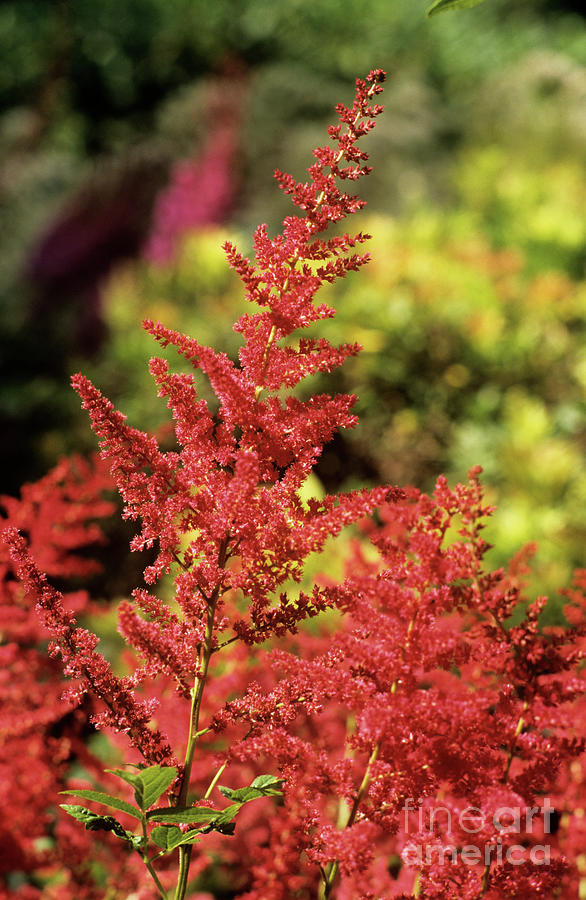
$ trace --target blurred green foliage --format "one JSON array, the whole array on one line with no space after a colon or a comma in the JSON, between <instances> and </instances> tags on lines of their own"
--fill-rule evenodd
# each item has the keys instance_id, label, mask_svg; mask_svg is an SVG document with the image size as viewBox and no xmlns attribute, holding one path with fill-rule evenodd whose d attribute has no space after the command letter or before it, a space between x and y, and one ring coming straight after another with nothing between
<instances>
[{"instance_id":1,"label":"blurred green foliage","mask_svg":"<svg viewBox=\"0 0 586 900\"><path fill-rule=\"evenodd\" d=\"M111 278L104 298L105 316L110 328L110 335L105 350L98 359L83 362L84 372L95 381L108 396L115 396L122 411L128 416L130 423L143 429L154 429L168 419L164 404L157 399L154 383L148 371L148 360L153 356L163 354L159 347L140 326L143 319L150 318L195 336L201 343L210 344L235 357L240 340L232 328L235 317L246 308L238 278L228 267L222 245L226 239L237 239L234 233L215 228L194 233L184 242L178 262L166 266L152 265L142 262L118 269ZM197 385L210 404L214 404L214 396L203 378ZM188 364L183 364L185 371L193 371ZM181 369L181 361L177 357L176 367Z\"/></svg>"},{"instance_id":2,"label":"blurred green foliage","mask_svg":"<svg viewBox=\"0 0 586 900\"><path fill-rule=\"evenodd\" d=\"M367 224L373 236L373 261L357 284L337 291L335 304L341 313L331 327L337 339L351 331L366 348L362 356L349 363L338 386L358 393L361 425L351 438L385 480L397 483L412 482L428 489L440 470L460 481L473 464L482 464L491 501L499 506L488 536L497 548L492 560L501 564L525 542L534 541L540 545L536 571L540 588L549 591L568 581L572 568L582 565L586 530L586 390L584 352L586 333L586 283L553 268L532 272L535 261L513 245L497 250L473 224L475 210L469 208L450 217L427 209L402 224L379 218Z\"/></svg>"},{"instance_id":3,"label":"blurred green foliage","mask_svg":"<svg viewBox=\"0 0 586 900\"><path fill-rule=\"evenodd\" d=\"M44 121L47 136L54 142L94 151L123 143L138 133L149 133L161 101L179 88L220 67L227 58L237 58L256 71L271 63L290 64L313 74L313 96L321 76L348 79L377 65L430 80L444 91L448 88L452 102L536 47L562 48L566 57L582 63L586 57L586 37L575 16L550 13L544 0L492 0L477 9L425 22L426 0L348 0L343 5L333 0L282 0L215 0L103 0L98 4L83 0L5 0L0 8L0 109L32 108Z\"/></svg>"}]
</instances>

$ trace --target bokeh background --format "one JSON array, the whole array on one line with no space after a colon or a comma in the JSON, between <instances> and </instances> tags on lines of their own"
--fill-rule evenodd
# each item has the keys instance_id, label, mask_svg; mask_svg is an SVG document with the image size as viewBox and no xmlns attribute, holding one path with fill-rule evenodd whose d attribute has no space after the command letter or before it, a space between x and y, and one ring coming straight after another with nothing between
<instances>
[{"instance_id":1,"label":"bokeh background","mask_svg":"<svg viewBox=\"0 0 586 900\"><path fill-rule=\"evenodd\" d=\"M356 226L373 234L371 265L332 289L328 298L341 312L327 327L330 339L360 341L365 352L339 373L304 388L356 392L361 426L335 440L316 473L327 490L385 481L430 489L439 473L462 480L471 464L483 465L490 499L500 507L488 533L498 565L529 540L539 543L531 591L555 592L586 559L586 218L586 23L578 2L489 0L474 8L426 18L423 0L5 0L0 6L0 364L1 492L15 493L22 482L41 476L60 454L94 449L94 439L67 380L73 371L85 370L139 428L157 428L167 413L155 396L145 364L155 348L138 324L148 314L235 355L240 344L230 325L244 308L240 286L224 261L221 244L228 236L247 252L254 226L263 221L274 231L290 207L271 179L275 166L302 177L338 101L351 102L354 78L377 66L390 72L383 115L368 143L374 172L362 192L370 204Z\"/></svg>"}]
</instances>

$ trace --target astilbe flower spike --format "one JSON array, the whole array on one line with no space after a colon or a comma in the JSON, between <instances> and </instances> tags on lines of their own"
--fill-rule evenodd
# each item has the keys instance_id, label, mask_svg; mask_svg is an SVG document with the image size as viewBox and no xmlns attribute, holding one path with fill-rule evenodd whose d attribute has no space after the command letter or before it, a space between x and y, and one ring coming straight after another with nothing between
<instances>
[{"instance_id":1,"label":"astilbe flower spike","mask_svg":"<svg viewBox=\"0 0 586 900\"><path fill-rule=\"evenodd\" d=\"M483 560L488 546L482 536L483 522L492 511L483 503L477 470L471 471L469 484L451 491L441 477L431 498L412 490L404 502L381 508L382 524L369 530L381 557L374 561L357 542L347 581L337 589L337 605L345 614L345 626L288 651L274 650L267 658L276 675L275 685L251 685L244 697L230 702L215 720L219 730L241 721L247 729L240 742L232 742L231 755L242 761L261 756L274 760L285 780L285 814L292 827L271 833L263 865L256 861L253 884L245 900L288 897L287 877L297 877L299 861L274 885L270 860L286 852L294 834L297 848L322 871L321 897L417 897L450 898L577 897L572 826L553 834L552 812L559 799L558 777L571 769L579 786L584 780L574 761L584 750L583 719L578 718L586 686L576 667L582 654L584 594L578 588L572 592L575 626L549 635L537 628L538 603L519 626L505 627L521 600L519 583L524 563L516 559L508 573L486 571ZM562 803L580 827L580 793L575 789ZM380 867L386 857L393 865Z\"/></svg>"},{"instance_id":2,"label":"astilbe flower spike","mask_svg":"<svg viewBox=\"0 0 586 900\"><path fill-rule=\"evenodd\" d=\"M328 587L315 586L312 592L277 591L286 581L301 581L306 556L322 549L326 540L401 492L380 487L302 504L298 492L324 447L338 428L354 426L353 397L319 395L303 401L286 391L310 374L331 370L360 349L353 343L334 348L325 339L291 339L292 333L334 313L330 307L313 304L318 287L362 266L368 255L351 252L366 236L334 235L323 241L317 235L363 206L362 201L341 190L337 183L367 174L366 155L356 142L371 129L382 108L374 103L385 76L379 69L358 82L353 107L338 106L339 124L329 130L335 148L319 148L307 184L296 184L290 176L276 172L277 182L304 214L286 218L283 233L271 239L264 225L254 235L255 264L243 258L232 244L225 245L228 259L243 281L247 296L261 307L261 312L242 316L236 325L244 340L238 365L221 353L152 321L144 324L162 346L170 345L208 377L221 405L215 416L196 395L193 376L172 373L164 360L152 359L151 372L175 419L178 450L163 453L154 438L126 424L123 415L81 374L73 378L124 502L124 517L142 522L131 548L157 547L157 556L144 575L148 587L172 572L175 584L174 601L167 603L141 588L120 609L120 630L143 663L129 676L117 677L97 648L97 638L76 623L29 555L22 539L9 530L6 535L20 578L34 597L78 695L91 690L107 707L94 721L97 725L126 733L147 763L174 764L167 739L151 721L156 707L155 698L141 699L139 693L153 688L152 678L172 680L180 696L191 699L184 763L170 797L179 809L187 804L205 686L213 656L222 646L239 640L249 645L296 630L298 623L332 605L334 596ZM178 897L185 893L191 847L181 847Z\"/></svg>"},{"instance_id":3,"label":"astilbe flower spike","mask_svg":"<svg viewBox=\"0 0 586 900\"><path fill-rule=\"evenodd\" d=\"M42 896L42 874L59 873L61 896L99 900L103 893L92 877L90 860L108 870L112 883L134 885L140 882L119 845L92 846L89 834L83 834L72 820L55 815L59 792L66 787L70 767L82 765L91 777L104 779L103 764L86 745L88 716L102 714L100 701L83 693L81 682L66 681L59 661L46 653L47 640L51 635L35 608L35 601L16 578L15 562L10 557L7 539L24 549L17 529L27 534L27 571L33 557L37 565L64 585L71 579L97 572L100 565L86 554L89 549L105 540L96 520L109 516L115 507L101 496L113 486L102 464L74 458L64 459L39 482L24 486L20 497L0 497L2 537L0 544L0 780L2 784L0 807L0 873L0 897L33 900ZM85 591L71 589L58 597L63 620L98 610ZM13 876L26 879L20 888L7 888Z\"/></svg>"},{"instance_id":4,"label":"astilbe flower spike","mask_svg":"<svg viewBox=\"0 0 586 900\"><path fill-rule=\"evenodd\" d=\"M493 510L484 501L477 467L454 489L440 476L433 495L387 487L303 500L302 487L335 430L354 426L353 397L321 395L304 398L293 389L308 375L332 370L360 348L296 334L335 313L315 297L320 287L361 267L369 256L355 250L368 236L326 232L364 204L340 186L369 172L358 140L374 126L384 74L378 69L357 83L353 107L338 106L339 123L328 130L333 146L318 148L305 184L279 171L275 178L297 208L274 238L263 225L254 235L254 259L247 259L229 242L225 252L256 309L234 325L243 340L238 361L150 319L143 325L163 348L172 346L190 366L207 377L219 401L216 413L197 394L194 372L176 374L164 358L150 360L151 374L173 417L177 447L163 451L154 437L132 427L85 376L72 378L101 443L101 454L124 501L124 517L140 524L130 547L155 553L142 585L119 606L119 630L128 644L127 675L115 674L97 648L97 638L79 625L13 528L5 531L14 563L74 681L71 698L92 697L92 719L139 770L117 770L138 804L81 788L81 796L139 818L142 834L88 808L68 807L88 827L108 831L145 864L154 887L139 896L184 899L191 875L205 873L213 853L240 900L365 900L426 897L430 900L502 900L532 896L579 900L578 833L584 794L584 580L567 593L568 629L542 629L543 598L528 606L523 594L528 552L521 553L506 571L487 568L483 525ZM304 583L306 559L353 522L357 526L343 578ZM137 883L134 868L118 890ZM329 616L310 626L305 621L327 610ZM227 779L250 787L218 788ZM552 808L561 822L552 827Z\"/></svg>"}]
</instances>

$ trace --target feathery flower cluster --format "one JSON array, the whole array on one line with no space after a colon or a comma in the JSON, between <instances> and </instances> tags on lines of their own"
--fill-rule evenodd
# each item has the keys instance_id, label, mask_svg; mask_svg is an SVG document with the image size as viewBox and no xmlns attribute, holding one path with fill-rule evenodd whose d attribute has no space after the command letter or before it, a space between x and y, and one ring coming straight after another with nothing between
<instances>
[{"instance_id":1,"label":"feathery flower cluster","mask_svg":"<svg viewBox=\"0 0 586 900\"><path fill-rule=\"evenodd\" d=\"M339 124L328 129L333 146L316 149L306 184L277 171L277 182L302 214L286 217L282 233L272 238L264 225L254 235L254 262L227 243L226 254L257 311L242 316L234 326L244 339L238 361L152 320L143 325L163 348L170 346L209 380L220 405L215 413L197 396L195 374L174 373L165 359L152 359L151 373L173 416L177 448L164 452L155 438L127 424L124 416L81 374L73 378L124 504L124 517L140 524L131 549L157 548L144 582L119 608L119 629L129 647L127 676L115 674L60 593L50 586L16 529L5 529L15 569L36 603L72 683L68 703L79 704L91 695L91 718L139 769L116 772L137 802L75 786L78 796L121 812L123 822L77 805L65 808L89 828L107 832L104 847L121 840L119 856L129 864L111 896L122 898L136 875L129 858L147 865L139 896L166 898L174 883L176 900L194 891L214 852L235 895L247 900L412 898L492 900L525 896L579 898L577 828L584 791L583 643L585 631L583 578L568 595L568 629L541 629L542 599L525 611L522 586L526 562L522 555L505 571L487 571L482 526L492 510L484 504L477 468L454 490L441 477L432 496L388 486L304 501L302 486L336 429L354 426L353 397L320 395L303 399L293 390L305 377L334 369L361 348L295 334L335 313L314 297L321 286L360 268L369 256L356 250L368 236L325 232L364 204L339 186L369 172L359 141L374 125L384 74L378 69L357 84L353 107L338 106ZM309 588L303 583L306 560L350 524L358 529L341 583L324 577ZM142 833L129 832L124 815L142 822ZM220 778L250 787L217 789ZM169 806L155 806L166 793Z\"/></svg>"},{"instance_id":2,"label":"feathery flower cluster","mask_svg":"<svg viewBox=\"0 0 586 900\"><path fill-rule=\"evenodd\" d=\"M521 624L508 628L512 614L523 609L519 580L524 563L515 560L508 572L484 569L483 519L492 511L483 505L477 470L471 471L469 485L450 490L441 477L431 498L412 490L404 501L381 507L382 524L368 529L381 557L375 561L357 541L345 583L336 588L336 606L345 613L343 628L305 642L294 652L274 649L266 661L274 668L274 686L251 685L243 698L232 701L214 721L218 729L237 721L246 723L246 735L229 750L240 761L262 756L274 760L285 783L285 804L297 830L272 834L266 850L266 866L255 865L254 888L246 894L247 900L288 897L288 888L273 886L269 859L287 849L294 833L297 847L322 871L325 897L333 896L339 872L344 878L336 897L485 897L550 896L564 878L575 881L564 897L577 896L576 854L567 853L573 815L579 828L578 784L562 803L567 809L566 833L553 833L551 817L561 799L555 781L584 749L584 720L576 717L586 684L576 671L584 635L584 594L577 588L572 594L575 626L546 633L537 627L543 600L532 605ZM512 865L506 855L511 848L527 857ZM543 849L531 853L531 844L548 847L548 865L543 865ZM583 769L572 769L583 792ZM383 858L395 863L380 870ZM522 825L510 822L516 811Z\"/></svg>"},{"instance_id":3,"label":"feathery flower cluster","mask_svg":"<svg viewBox=\"0 0 586 900\"><path fill-rule=\"evenodd\" d=\"M114 506L102 497L112 485L103 465L77 459L63 460L39 482L24 487L20 498L0 497L2 541L0 545L0 778L1 783L0 818L0 897L33 900L42 896L40 872L49 877L60 872L62 896L97 900L102 894L92 875L91 860L105 866L117 884L139 884L137 876L129 881L124 872L129 863L117 846L92 847L92 841L71 820L56 814L60 791L65 789L70 768L81 765L92 777L103 779L103 765L87 747L88 717L99 712L94 695L82 697L78 682L73 689L57 659L47 653L47 643L53 632L52 623L39 616L32 598L17 578L18 562L7 553L9 544L21 548L27 570L35 564L62 583L98 572L98 564L86 554L88 549L104 540L96 520L112 514ZM58 605L64 622L89 612L93 606L86 591L71 590L62 595Z\"/></svg>"}]
</instances>

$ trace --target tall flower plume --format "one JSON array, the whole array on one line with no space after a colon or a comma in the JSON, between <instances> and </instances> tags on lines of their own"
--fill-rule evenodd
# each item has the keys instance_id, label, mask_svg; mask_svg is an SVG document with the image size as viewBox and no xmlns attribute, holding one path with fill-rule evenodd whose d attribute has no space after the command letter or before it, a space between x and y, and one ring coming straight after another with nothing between
<instances>
[{"instance_id":1,"label":"tall flower plume","mask_svg":"<svg viewBox=\"0 0 586 900\"><path fill-rule=\"evenodd\" d=\"M365 265L364 234L342 234L338 224L364 204L343 188L369 172L359 141L374 126L385 73L377 69L358 82L353 107L338 106L329 146L316 149L306 183L278 171L275 179L299 212L286 218L282 232L271 238L265 225L256 229L251 260L227 242L225 252L255 309L235 322L243 343L237 361L157 322L143 324L162 348L173 347L193 371L175 373L163 357L150 360L151 374L173 417L176 443L170 451L136 427L82 374L72 378L124 503L124 517L139 524L131 548L157 551L140 587L119 606L119 630L130 649L127 675L116 674L98 648L98 638L77 623L73 610L45 577L20 534L15 514L4 532L16 569L72 679L71 701L92 696L92 721L107 732L139 774L117 771L137 802L81 788L77 794L140 819L142 833L131 832L117 820L80 807L68 807L71 815L122 840L135 863L137 850L154 885L144 896L184 898L215 853L232 877L233 893L246 900L417 898L487 900L558 896L575 900L581 890L576 833L584 790L583 656L585 628L583 575L567 595L568 628L542 629L543 598L530 606L523 595L527 550L504 571L487 567L483 523L494 511L484 501L477 467L454 489L441 476L432 495L390 486L307 499L302 490L325 445L339 429L355 425L352 395L300 397L295 388L308 375L333 370L361 348L304 335L302 330L334 315L334 309L315 300L320 287ZM306 559L352 523L356 525L344 576L306 583ZM215 410L196 394L196 372L207 377L218 400ZM470 865L469 811L473 809L480 860ZM142 885L133 872L115 886L124 897ZM552 856L545 867L535 852L547 833ZM515 831L503 809L537 825ZM554 834L547 817L550 798L561 824ZM222 776L234 783L253 782L244 788L218 787ZM439 846L451 853L448 866L436 859ZM310 625L305 621L327 610L330 616ZM266 817L259 815L250 798L265 804ZM526 850L519 864L507 854ZM445 818L432 817L440 804Z\"/></svg>"}]
</instances>

